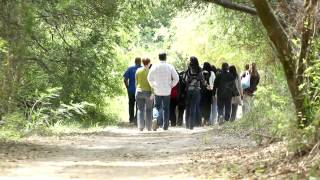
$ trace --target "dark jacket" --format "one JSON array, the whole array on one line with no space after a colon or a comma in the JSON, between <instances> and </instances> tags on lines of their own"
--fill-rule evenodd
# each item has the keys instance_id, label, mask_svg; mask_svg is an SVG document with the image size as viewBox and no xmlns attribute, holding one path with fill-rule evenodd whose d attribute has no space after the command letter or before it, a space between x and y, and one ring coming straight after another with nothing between
<instances>
[{"instance_id":1,"label":"dark jacket","mask_svg":"<svg viewBox=\"0 0 320 180\"><path fill-rule=\"evenodd\" d=\"M232 83L235 83L235 77L230 73L226 71L223 71L219 74L218 74L215 80L214 85L217 89L217 97L220 98L232 98L233 96Z\"/></svg>"},{"instance_id":2,"label":"dark jacket","mask_svg":"<svg viewBox=\"0 0 320 180\"><path fill-rule=\"evenodd\" d=\"M181 105L185 105L186 99L186 92L187 94L186 89L185 75L185 71L181 72L180 71L179 76L178 88L178 104Z\"/></svg>"}]
</instances>

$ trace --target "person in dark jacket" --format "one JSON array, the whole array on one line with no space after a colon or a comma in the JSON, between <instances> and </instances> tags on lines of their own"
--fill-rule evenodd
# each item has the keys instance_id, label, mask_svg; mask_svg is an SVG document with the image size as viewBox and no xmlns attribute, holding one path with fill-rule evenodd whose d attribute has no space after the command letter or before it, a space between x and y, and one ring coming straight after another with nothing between
<instances>
[{"instance_id":1,"label":"person in dark jacket","mask_svg":"<svg viewBox=\"0 0 320 180\"><path fill-rule=\"evenodd\" d=\"M206 62L203 65L202 74L205 80L206 84L206 86L201 85L201 101L200 105L201 111L201 118L203 118L203 121L202 125L209 125L209 121L211 110L212 97L213 89L213 82L214 84L215 75L211 67L210 63Z\"/></svg>"},{"instance_id":2,"label":"person in dark jacket","mask_svg":"<svg viewBox=\"0 0 320 180\"><path fill-rule=\"evenodd\" d=\"M217 75L214 85L217 89L217 95L218 115L218 119L219 123L222 123L223 119L223 114L224 116L224 120L229 122L231 110L231 102L233 95L233 91L232 86L235 85L235 77L228 71L229 66L227 63L223 63L222 66L221 73Z\"/></svg>"},{"instance_id":3,"label":"person in dark jacket","mask_svg":"<svg viewBox=\"0 0 320 180\"><path fill-rule=\"evenodd\" d=\"M200 89L201 91L201 83L205 84L205 82L201 72L201 68L200 68L198 60L196 57L192 56L190 59L190 61L188 69L186 72L186 77L185 81L186 81L187 96L186 103L186 128L192 130L195 124L195 120L201 115L197 114L199 113L200 102L201 96Z\"/></svg>"},{"instance_id":4,"label":"person in dark jacket","mask_svg":"<svg viewBox=\"0 0 320 180\"><path fill-rule=\"evenodd\" d=\"M177 125L176 114L176 110L175 112L178 102L178 84L171 89L170 102L170 116L169 121L170 119L171 126L175 126Z\"/></svg>"},{"instance_id":5,"label":"person in dark jacket","mask_svg":"<svg viewBox=\"0 0 320 180\"><path fill-rule=\"evenodd\" d=\"M186 88L185 75L185 71L183 71L179 73L179 77L178 88L178 115L177 126L182 126L183 124L183 118L184 112L186 105Z\"/></svg>"}]
</instances>

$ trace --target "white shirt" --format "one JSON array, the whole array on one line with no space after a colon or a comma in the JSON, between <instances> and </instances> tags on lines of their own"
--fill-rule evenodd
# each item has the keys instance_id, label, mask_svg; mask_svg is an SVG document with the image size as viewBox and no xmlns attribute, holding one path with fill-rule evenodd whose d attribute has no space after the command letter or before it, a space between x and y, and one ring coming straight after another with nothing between
<instances>
[{"instance_id":1,"label":"white shirt","mask_svg":"<svg viewBox=\"0 0 320 180\"><path fill-rule=\"evenodd\" d=\"M211 71L211 75L209 79L209 83L210 87L213 88L214 82L216 77L213 71ZM211 90L212 90L212 89L211 89Z\"/></svg>"},{"instance_id":2,"label":"white shirt","mask_svg":"<svg viewBox=\"0 0 320 180\"><path fill-rule=\"evenodd\" d=\"M179 82L179 78L178 74L172 65L169 64L164 61L160 61L160 63L152 66L150 70L147 78L150 84L150 85L154 90L155 95L160 96L169 96L171 93L171 89Z\"/></svg>"}]
</instances>

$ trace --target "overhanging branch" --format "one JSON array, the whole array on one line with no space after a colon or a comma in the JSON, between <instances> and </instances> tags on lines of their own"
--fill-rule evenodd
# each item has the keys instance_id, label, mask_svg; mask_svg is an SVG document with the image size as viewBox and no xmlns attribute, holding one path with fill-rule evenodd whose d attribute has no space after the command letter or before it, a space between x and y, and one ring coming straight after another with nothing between
<instances>
[{"instance_id":1,"label":"overhanging branch","mask_svg":"<svg viewBox=\"0 0 320 180\"><path fill-rule=\"evenodd\" d=\"M234 10L246 13L252 15L256 16L257 14L257 12L255 8L249 7L245 5L240 4L232 2L231 0L203 0L204 2L213 3L221 6L225 8Z\"/></svg>"}]
</instances>

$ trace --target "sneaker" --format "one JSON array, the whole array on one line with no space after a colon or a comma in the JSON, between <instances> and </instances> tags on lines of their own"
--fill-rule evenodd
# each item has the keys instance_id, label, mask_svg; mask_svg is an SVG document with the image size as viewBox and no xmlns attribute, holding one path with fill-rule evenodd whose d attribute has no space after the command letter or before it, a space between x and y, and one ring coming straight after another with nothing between
<instances>
[{"instance_id":1,"label":"sneaker","mask_svg":"<svg viewBox=\"0 0 320 180\"><path fill-rule=\"evenodd\" d=\"M153 131L157 131L158 127L157 120L155 119L153 119L152 123L152 127Z\"/></svg>"}]
</instances>

